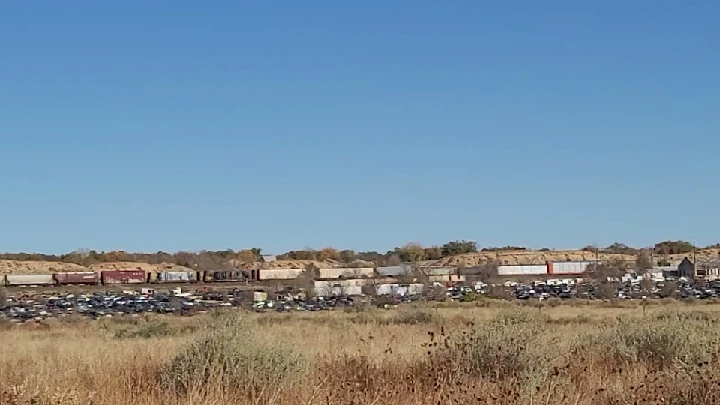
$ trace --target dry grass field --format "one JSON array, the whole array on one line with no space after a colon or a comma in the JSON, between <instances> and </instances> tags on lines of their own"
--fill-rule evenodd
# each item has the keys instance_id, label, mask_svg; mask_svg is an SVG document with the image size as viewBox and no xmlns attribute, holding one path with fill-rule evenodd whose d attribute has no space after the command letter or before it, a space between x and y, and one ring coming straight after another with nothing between
<instances>
[{"instance_id":1,"label":"dry grass field","mask_svg":"<svg viewBox=\"0 0 720 405\"><path fill-rule=\"evenodd\" d=\"M20 325L0 324L0 405L145 404L149 405L294 404L492 404L720 404L720 365L720 305L659 303L644 307L630 303L590 303L539 307L488 301L476 304L406 307L395 310L355 309L351 312L272 314L258 314L234 311L189 318L151 316L128 319L67 319Z\"/></svg>"}]
</instances>

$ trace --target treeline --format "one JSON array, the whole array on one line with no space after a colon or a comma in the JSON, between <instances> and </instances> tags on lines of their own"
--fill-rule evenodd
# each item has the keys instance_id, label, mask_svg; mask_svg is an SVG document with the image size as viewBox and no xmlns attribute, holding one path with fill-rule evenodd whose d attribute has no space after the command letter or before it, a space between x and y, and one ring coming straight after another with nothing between
<instances>
[{"instance_id":1,"label":"treeline","mask_svg":"<svg viewBox=\"0 0 720 405\"><path fill-rule=\"evenodd\" d=\"M200 269L235 267L248 263L263 262L262 248L236 250L230 249L218 251L181 252L171 253L160 251L153 253L136 253L121 251L100 252L87 249L78 249L67 254L57 255L30 253L10 253L0 254L0 259L27 261L31 260L60 262L86 265L123 261L156 264L167 263ZM379 266L394 265L402 263L438 260L447 257L476 252L491 252L528 250L524 247L512 246L479 248L475 241L458 240L449 242L443 245L426 247L418 243L410 243L383 253L372 251L357 252L353 250L340 250L330 247L318 250L310 249L290 251L276 256L278 260L307 260L326 261L330 260L348 264L364 262L371 262ZM642 249L633 248L621 243L615 243L604 248L593 246L587 246L582 250L604 253L617 253L637 255L651 252L660 255L689 253L697 248L687 241L664 241L655 244L652 248ZM719 248L720 244L715 244L706 248ZM550 251L545 248L540 251Z\"/></svg>"},{"instance_id":2,"label":"treeline","mask_svg":"<svg viewBox=\"0 0 720 405\"><path fill-rule=\"evenodd\" d=\"M677 240L679 241L665 241L656 243L652 248L634 248L622 243L614 243L611 245L604 248L590 245L583 248L584 251L605 253L628 254L636 255L642 252L646 252L650 251L654 254L664 255L673 254L681 254L688 253L701 248L693 245L691 242ZM705 249L714 248L720 248L720 244L705 246Z\"/></svg>"},{"instance_id":3,"label":"treeline","mask_svg":"<svg viewBox=\"0 0 720 405\"><path fill-rule=\"evenodd\" d=\"M308 249L288 252L277 256L279 260L333 260L345 263L350 263L358 261L372 262L380 266L439 259L466 253L478 252L476 242L461 240L459 241L452 241L440 246L425 247L418 243L409 243L401 247L396 248L383 254L375 251L363 252L356 252L352 250L343 250L339 251L330 247L319 250Z\"/></svg>"}]
</instances>

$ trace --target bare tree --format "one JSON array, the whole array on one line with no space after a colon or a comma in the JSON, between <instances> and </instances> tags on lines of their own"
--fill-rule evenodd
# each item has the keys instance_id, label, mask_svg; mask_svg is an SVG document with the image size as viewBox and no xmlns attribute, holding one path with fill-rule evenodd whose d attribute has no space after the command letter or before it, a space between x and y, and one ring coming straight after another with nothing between
<instances>
[{"instance_id":1,"label":"bare tree","mask_svg":"<svg viewBox=\"0 0 720 405\"><path fill-rule=\"evenodd\" d=\"M647 250L643 250L638 253L636 260L636 263L635 263L637 271L642 274L649 270L653 268L651 259L650 254Z\"/></svg>"},{"instance_id":2,"label":"bare tree","mask_svg":"<svg viewBox=\"0 0 720 405\"><path fill-rule=\"evenodd\" d=\"M305 271L303 271L297 279L298 284L300 288L304 289L307 297L313 296L315 292L315 281L319 276L319 268L312 263L305 265Z\"/></svg>"},{"instance_id":3,"label":"bare tree","mask_svg":"<svg viewBox=\"0 0 720 405\"><path fill-rule=\"evenodd\" d=\"M7 300L8 298L6 290L4 288L0 288L0 309L4 309L7 305Z\"/></svg>"}]
</instances>

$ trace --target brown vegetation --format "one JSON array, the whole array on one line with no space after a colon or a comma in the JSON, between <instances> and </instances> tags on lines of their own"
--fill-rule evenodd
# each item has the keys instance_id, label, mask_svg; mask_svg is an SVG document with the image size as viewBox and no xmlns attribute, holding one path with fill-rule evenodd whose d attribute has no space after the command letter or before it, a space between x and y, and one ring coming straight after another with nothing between
<instances>
[{"instance_id":1,"label":"brown vegetation","mask_svg":"<svg viewBox=\"0 0 720 405\"><path fill-rule=\"evenodd\" d=\"M445 403L531 404L622 404L627 403L720 404L720 387L716 381L720 351L719 318L713 305L656 304L644 309L630 302L619 306L596 304L524 306L517 304L488 301L481 308L470 304L428 308L406 307L398 311L367 310L358 312L254 315L236 311L198 318L134 318L129 320L59 321L0 327L3 350L0 359L0 403L9 405L160 404L381 404L415 405Z\"/></svg>"}]
</instances>

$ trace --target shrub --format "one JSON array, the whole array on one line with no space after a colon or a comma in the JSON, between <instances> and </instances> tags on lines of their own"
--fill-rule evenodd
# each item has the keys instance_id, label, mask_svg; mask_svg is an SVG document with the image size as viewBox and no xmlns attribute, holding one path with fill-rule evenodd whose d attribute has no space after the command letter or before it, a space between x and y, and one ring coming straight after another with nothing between
<instances>
[{"instance_id":1,"label":"shrub","mask_svg":"<svg viewBox=\"0 0 720 405\"><path fill-rule=\"evenodd\" d=\"M416 309L401 309L391 318L390 323L397 324L413 325L418 324L427 324L432 323L436 321L436 317L431 313L422 310Z\"/></svg>"},{"instance_id":2,"label":"shrub","mask_svg":"<svg viewBox=\"0 0 720 405\"><path fill-rule=\"evenodd\" d=\"M621 317L617 324L604 328L597 332L582 336L575 342L572 352L576 358L585 358L594 357L609 367L617 369L640 363L650 370L660 371L678 367L684 369L702 362L716 359L720 348L720 342L709 319L715 316L698 312L682 313L664 312L648 318L639 319Z\"/></svg>"},{"instance_id":3,"label":"shrub","mask_svg":"<svg viewBox=\"0 0 720 405\"><path fill-rule=\"evenodd\" d=\"M545 355L548 351L544 350L539 338L546 322L546 318L542 316L531 315L524 311L515 311L501 314L486 324L482 325L461 337L452 339L444 344L445 349L441 349L435 356L434 362L446 363L444 367L453 375L462 375L499 381L509 378L513 379L526 380L530 379L539 367L547 367Z\"/></svg>"},{"instance_id":4,"label":"shrub","mask_svg":"<svg viewBox=\"0 0 720 405\"><path fill-rule=\"evenodd\" d=\"M170 326L166 321L151 321L150 322L144 323L128 328L124 328L117 331L114 336L116 339L131 338L139 338L148 339L150 338L172 336L176 333L175 329Z\"/></svg>"},{"instance_id":5,"label":"shrub","mask_svg":"<svg viewBox=\"0 0 720 405\"><path fill-rule=\"evenodd\" d=\"M301 370L302 360L295 352L286 348L270 344L257 337L252 331L253 323L245 320L243 316L227 316L218 317L210 331L195 341L173 358L169 365L161 373L161 381L165 386L182 394L193 392L202 392L207 389L213 390L230 388L241 391L250 398L261 398L276 391L281 384L294 374Z\"/></svg>"}]
</instances>

